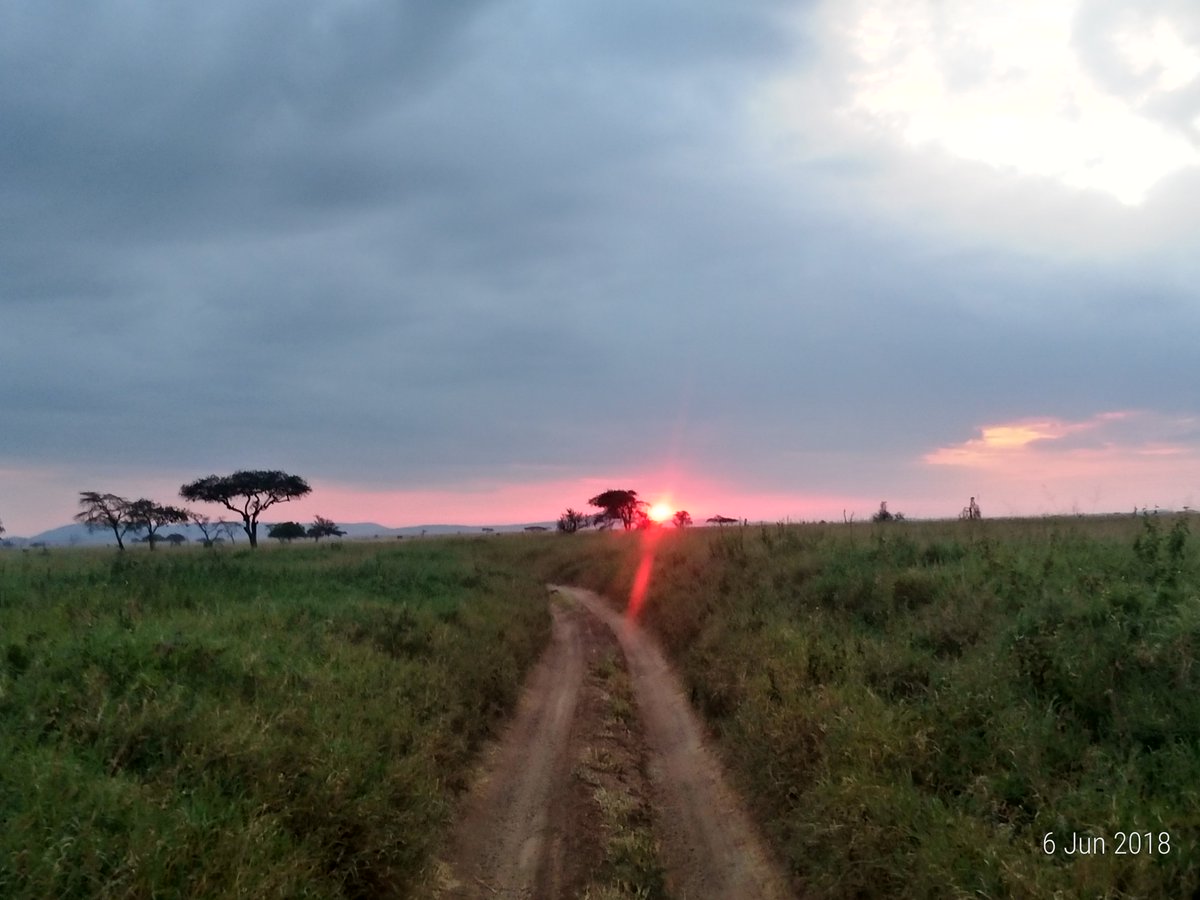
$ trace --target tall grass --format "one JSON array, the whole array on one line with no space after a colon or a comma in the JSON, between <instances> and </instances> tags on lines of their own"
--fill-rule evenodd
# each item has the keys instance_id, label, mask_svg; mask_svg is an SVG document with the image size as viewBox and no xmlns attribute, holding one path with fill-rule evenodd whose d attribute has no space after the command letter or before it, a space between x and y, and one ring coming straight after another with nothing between
<instances>
[{"instance_id":1,"label":"tall grass","mask_svg":"<svg viewBox=\"0 0 1200 900\"><path fill-rule=\"evenodd\" d=\"M586 584L624 600L647 553L654 555L643 616L668 650L779 854L813 897L991 896L1137 897L1194 895L1200 887L1200 557L1185 519L1118 519L774 526L637 534L588 534L209 552L0 554L0 897L282 896L342 897L403 895L427 861L481 739L509 709L548 632L542 579ZM1118 832L1154 835L1151 848L1118 855ZM1104 853L1068 855L1070 842L1103 837Z\"/></svg>"},{"instance_id":2,"label":"tall grass","mask_svg":"<svg viewBox=\"0 0 1200 900\"><path fill-rule=\"evenodd\" d=\"M810 895L822 897L1062 896L1067 897L1190 896L1200 888L1200 603L1200 561L1186 519L1124 519L753 527L663 534L652 547L655 560L643 615L677 662L693 696L779 852ZM619 598L627 596L641 556L652 549L635 535L596 535L569 559L546 557L552 575L572 575ZM1104 853L1067 854L1067 847L1103 837ZM1120 833L1140 833L1140 852L1119 854Z\"/></svg>"},{"instance_id":3,"label":"tall grass","mask_svg":"<svg viewBox=\"0 0 1200 900\"><path fill-rule=\"evenodd\" d=\"M68 551L39 554L0 554L0 878L0 896L69 898L178 896L349 897L402 894L425 863L479 742L512 705L526 669L543 646L549 628L542 589L531 574L507 560L502 543L439 540L393 547L368 544L238 551L174 551L151 554Z\"/></svg>"}]
</instances>

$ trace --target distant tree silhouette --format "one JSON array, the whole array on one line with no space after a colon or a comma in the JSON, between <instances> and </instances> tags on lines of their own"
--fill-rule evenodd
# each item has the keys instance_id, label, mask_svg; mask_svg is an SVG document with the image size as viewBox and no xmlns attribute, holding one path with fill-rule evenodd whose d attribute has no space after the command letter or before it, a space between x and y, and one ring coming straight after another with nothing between
<instances>
[{"instance_id":1,"label":"distant tree silhouette","mask_svg":"<svg viewBox=\"0 0 1200 900\"><path fill-rule=\"evenodd\" d=\"M674 523L677 528L682 529L692 525L692 518L687 510L680 510L675 512L673 519Z\"/></svg>"},{"instance_id":2,"label":"distant tree silhouette","mask_svg":"<svg viewBox=\"0 0 1200 900\"><path fill-rule=\"evenodd\" d=\"M224 536L232 543L234 543L235 524L224 519L212 520L209 516L192 511L190 515L190 521L198 527L203 535L202 542L204 547L210 548Z\"/></svg>"},{"instance_id":3,"label":"distant tree silhouette","mask_svg":"<svg viewBox=\"0 0 1200 900\"><path fill-rule=\"evenodd\" d=\"M177 547L188 541L187 537L180 533L172 533L163 538L163 540Z\"/></svg>"},{"instance_id":4,"label":"distant tree silhouette","mask_svg":"<svg viewBox=\"0 0 1200 900\"><path fill-rule=\"evenodd\" d=\"M228 476L211 475L181 486L180 493L183 498L192 501L219 503L242 518L244 530L252 547L257 547L257 533L259 518L263 511L278 503L289 501L311 493L311 488L303 478L276 470L236 471Z\"/></svg>"},{"instance_id":5,"label":"distant tree silhouette","mask_svg":"<svg viewBox=\"0 0 1200 900\"><path fill-rule=\"evenodd\" d=\"M127 517L130 501L114 494L86 491L80 493L81 511L74 516L74 520L84 525L91 531L109 527L113 532L120 551L124 550L123 538L131 529L131 525Z\"/></svg>"},{"instance_id":6,"label":"distant tree silhouette","mask_svg":"<svg viewBox=\"0 0 1200 900\"><path fill-rule=\"evenodd\" d=\"M289 542L294 539L299 538L304 538L307 532L304 526L295 522L284 522L275 524L270 526L268 533L269 538L277 539L281 542Z\"/></svg>"},{"instance_id":7,"label":"distant tree silhouette","mask_svg":"<svg viewBox=\"0 0 1200 900\"><path fill-rule=\"evenodd\" d=\"M901 522L905 521L905 515L901 512L891 512L887 507L887 501L881 501L880 508L872 517L872 522Z\"/></svg>"},{"instance_id":8,"label":"distant tree silhouette","mask_svg":"<svg viewBox=\"0 0 1200 900\"><path fill-rule=\"evenodd\" d=\"M313 538L315 542L319 542L321 537L338 537L343 536L347 533L338 527L333 521L320 516L316 516L312 525L307 528L307 536Z\"/></svg>"},{"instance_id":9,"label":"distant tree silhouette","mask_svg":"<svg viewBox=\"0 0 1200 900\"><path fill-rule=\"evenodd\" d=\"M568 507L564 513L559 517L557 524L557 530L562 533L569 534L577 532L581 527L585 527L588 522L588 518L585 514Z\"/></svg>"},{"instance_id":10,"label":"distant tree silhouette","mask_svg":"<svg viewBox=\"0 0 1200 900\"><path fill-rule=\"evenodd\" d=\"M637 498L637 492L632 490L610 489L588 500L589 505L599 507L602 511L593 518L597 525L612 525L617 521L621 521L625 530L630 530L639 519L638 512L643 512L647 504Z\"/></svg>"},{"instance_id":11,"label":"distant tree silhouette","mask_svg":"<svg viewBox=\"0 0 1200 900\"><path fill-rule=\"evenodd\" d=\"M161 526L171 524L180 524L188 521L190 516L188 511L177 507L158 504L146 498L141 498L128 504L125 513L126 520L129 524L129 530L135 532L146 531L146 541L152 551L158 539L156 532Z\"/></svg>"},{"instance_id":12,"label":"distant tree silhouette","mask_svg":"<svg viewBox=\"0 0 1200 900\"><path fill-rule=\"evenodd\" d=\"M712 524L716 524L723 527L726 524L736 524L739 520L736 518L728 517L721 515L717 515L707 518L705 523Z\"/></svg>"}]
</instances>

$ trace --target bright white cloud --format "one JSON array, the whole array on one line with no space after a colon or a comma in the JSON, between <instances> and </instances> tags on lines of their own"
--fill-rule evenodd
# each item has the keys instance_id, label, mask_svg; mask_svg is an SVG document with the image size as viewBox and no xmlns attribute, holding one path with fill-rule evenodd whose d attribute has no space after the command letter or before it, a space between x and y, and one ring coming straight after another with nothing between
<instances>
[{"instance_id":1,"label":"bright white cloud","mask_svg":"<svg viewBox=\"0 0 1200 900\"><path fill-rule=\"evenodd\" d=\"M1139 204L1162 177L1200 163L1200 151L1183 135L1139 112L1138 104L1101 88L1089 75L1072 46L1072 24L1078 4L1027 0L998 4L975 2L936 4L923 0L886 0L882 2L837 3L834 34L851 49L849 111L879 124L915 147L935 146L959 157L1023 175L1047 176L1073 188L1102 191L1129 205ZM1200 50L1187 44L1169 21L1162 19L1127 26L1114 37L1136 72L1153 74L1150 95L1180 89L1200 74Z\"/></svg>"},{"instance_id":2,"label":"bright white cloud","mask_svg":"<svg viewBox=\"0 0 1200 900\"><path fill-rule=\"evenodd\" d=\"M1081 3L1016 0L1002 4L963 0L950 4L921 0L828 0L806 23L821 62L817 76L802 67L775 80L760 96L760 113L775 135L801 132L806 156L839 151L810 131L822 118L914 151L936 151L961 160L984 164L999 174L1050 179L1068 188L1114 198L1127 206L1140 206L1157 184L1172 174L1200 167L1200 128L1161 113L1196 88L1200 73L1200 46L1170 11L1111 17L1082 37L1077 34ZM1107 64L1121 71L1100 73L1081 54L1081 48L1103 48Z\"/></svg>"},{"instance_id":3,"label":"bright white cloud","mask_svg":"<svg viewBox=\"0 0 1200 900\"><path fill-rule=\"evenodd\" d=\"M1200 74L1200 50L1187 43L1172 23L1161 15L1150 22L1135 22L1117 32L1115 42L1124 60L1136 74L1153 79L1150 93L1175 91L1188 85Z\"/></svg>"}]
</instances>

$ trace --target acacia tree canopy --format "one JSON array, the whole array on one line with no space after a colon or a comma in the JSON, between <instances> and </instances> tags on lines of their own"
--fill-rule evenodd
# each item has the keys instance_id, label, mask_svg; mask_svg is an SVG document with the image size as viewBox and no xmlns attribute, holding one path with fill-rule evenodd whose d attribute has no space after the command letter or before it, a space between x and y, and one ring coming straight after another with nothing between
<instances>
[{"instance_id":1,"label":"acacia tree canopy","mask_svg":"<svg viewBox=\"0 0 1200 900\"><path fill-rule=\"evenodd\" d=\"M158 504L146 498L141 498L128 504L125 515L129 530L134 532L147 531L146 539L152 551L157 540L157 530L163 525L184 523L190 519L188 511L174 506Z\"/></svg>"},{"instance_id":2,"label":"acacia tree canopy","mask_svg":"<svg viewBox=\"0 0 1200 900\"><path fill-rule=\"evenodd\" d=\"M132 528L127 516L131 501L114 494L85 491L80 493L80 501L81 511L74 516L75 521L85 525L89 531L105 528L111 528L117 541L119 550L124 550L123 537Z\"/></svg>"},{"instance_id":3,"label":"acacia tree canopy","mask_svg":"<svg viewBox=\"0 0 1200 900\"><path fill-rule=\"evenodd\" d=\"M644 501L638 500L636 491L628 490L610 489L588 500L589 505L600 508L602 512L596 516L598 521L621 521L625 530L629 530L637 519L640 511L647 505Z\"/></svg>"},{"instance_id":4,"label":"acacia tree canopy","mask_svg":"<svg viewBox=\"0 0 1200 900\"><path fill-rule=\"evenodd\" d=\"M295 522L284 522L271 525L268 532L268 537L284 541L290 541L296 538L302 538L306 536L306 530L304 526Z\"/></svg>"},{"instance_id":5,"label":"acacia tree canopy","mask_svg":"<svg viewBox=\"0 0 1200 900\"><path fill-rule=\"evenodd\" d=\"M347 533L340 528L331 520L318 515L315 518L313 524L309 526L306 532L307 536L313 538L315 542L319 542L321 537L338 537L343 536Z\"/></svg>"},{"instance_id":6,"label":"acacia tree canopy","mask_svg":"<svg viewBox=\"0 0 1200 900\"><path fill-rule=\"evenodd\" d=\"M242 517L244 530L252 547L257 547L257 533L259 518L263 511L276 504L311 494L311 488L303 478L276 470L242 470L226 476L211 475L181 486L180 495L186 500L218 503Z\"/></svg>"}]
</instances>

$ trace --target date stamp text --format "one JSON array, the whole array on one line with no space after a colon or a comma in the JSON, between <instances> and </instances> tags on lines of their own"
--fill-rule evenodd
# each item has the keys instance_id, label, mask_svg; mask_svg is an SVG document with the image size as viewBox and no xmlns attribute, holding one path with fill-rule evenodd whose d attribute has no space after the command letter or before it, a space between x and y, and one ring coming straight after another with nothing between
<instances>
[{"instance_id":1,"label":"date stamp text","mask_svg":"<svg viewBox=\"0 0 1200 900\"><path fill-rule=\"evenodd\" d=\"M1135 831L1117 831L1108 837L1076 832L1047 832L1042 839L1042 850L1047 855L1063 854L1067 856L1102 855L1133 856L1165 856L1171 853L1171 837L1168 831Z\"/></svg>"}]
</instances>

